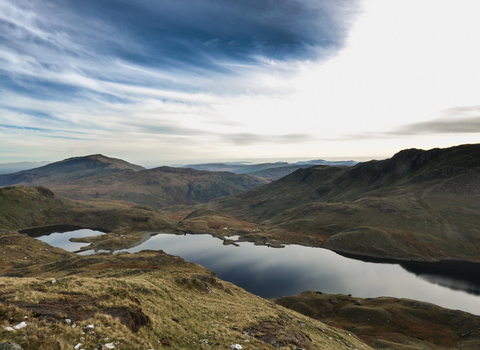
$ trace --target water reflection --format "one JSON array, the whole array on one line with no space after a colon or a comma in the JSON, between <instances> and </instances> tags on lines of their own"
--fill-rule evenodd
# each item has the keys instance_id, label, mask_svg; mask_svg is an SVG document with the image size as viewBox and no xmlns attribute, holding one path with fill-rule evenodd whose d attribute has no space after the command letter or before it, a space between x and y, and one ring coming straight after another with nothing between
<instances>
[{"instance_id":1,"label":"water reflection","mask_svg":"<svg viewBox=\"0 0 480 350\"><path fill-rule=\"evenodd\" d=\"M453 277L448 275L448 268L437 265L436 269L428 268L429 264L412 264L374 263L347 258L328 250L293 245L280 249L258 246L245 242L237 242L238 246L228 245L224 246L222 240L206 235L186 235L158 234L139 246L126 250L133 253L144 249L163 250L168 253L180 256L186 260L200 264L215 272L219 278L233 283L261 297L278 297L296 294L308 289L331 293L351 294L360 297L368 297L389 296L427 301L448 308L459 309L480 315L480 299L478 291L478 281L474 278ZM53 243L48 243L67 249L57 242Z\"/></svg>"},{"instance_id":2,"label":"water reflection","mask_svg":"<svg viewBox=\"0 0 480 350\"><path fill-rule=\"evenodd\" d=\"M465 291L471 294L480 295L480 264L476 263L457 261L443 261L430 263L418 262L406 262L400 263L397 261L383 259L364 257L350 254L338 253L345 257L366 262L399 264L404 269L431 283L438 284L452 289Z\"/></svg>"},{"instance_id":3,"label":"water reflection","mask_svg":"<svg viewBox=\"0 0 480 350\"><path fill-rule=\"evenodd\" d=\"M105 233L89 229L78 229L74 231L54 232L39 236L37 231L36 236L32 236L42 241L51 245L55 247L59 247L68 251L73 252L80 250L81 248L89 245L88 243L72 242L71 243L70 238L81 238L99 235ZM31 236L30 234L27 235Z\"/></svg>"},{"instance_id":4,"label":"water reflection","mask_svg":"<svg viewBox=\"0 0 480 350\"><path fill-rule=\"evenodd\" d=\"M465 262L447 262L443 261L438 263L426 264L419 264L413 263L401 264L402 267L408 271L432 283L448 287L448 288L456 290L462 290L475 295L480 296L480 264L473 264Z\"/></svg>"},{"instance_id":5,"label":"water reflection","mask_svg":"<svg viewBox=\"0 0 480 350\"><path fill-rule=\"evenodd\" d=\"M427 301L444 307L463 310L480 315L480 297L467 293L475 288L467 279L461 284L454 282L457 287L464 286L462 290L454 290L442 285L431 283L423 273L421 278L414 273L410 273L404 266L392 263L376 263L350 259L339 255L329 250L292 245L281 249L270 248L263 246L255 246L251 243L238 242L239 247L222 245L222 241L207 235L194 235L180 236L159 234L142 245L127 251L134 252L144 249L162 249L168 253L181 256L188 261L196 262L216 272L220 278L231 282L261 297L277 297L296 294L308 289L321 291L327 293L337 293L350 294L361 297L389 296ZM424 264L415 264L417 271ZM449 280L446 275L443 280Z\"/></svg>"}]
</instances>

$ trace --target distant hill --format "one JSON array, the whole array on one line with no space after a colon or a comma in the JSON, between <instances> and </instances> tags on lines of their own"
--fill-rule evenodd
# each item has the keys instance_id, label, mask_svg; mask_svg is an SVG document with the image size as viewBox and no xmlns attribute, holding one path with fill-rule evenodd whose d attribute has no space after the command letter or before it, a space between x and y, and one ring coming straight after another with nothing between
<instances>
[{"instance_id":1,"label":"distant hill","mask_svg":"<svg viewBox=\"0 0 480 350\"><path fill-rule=\"evenodd\" d=\"M209 171L226 171L239 174L243 174L262 170L272 168L287 166L289 164L285 162L277 162L275 163L249 164L241 163L214 163L198 164L194 164L183 166L183 168L190 168L198 170Z\"/></svg>"},{"instance_id":2,"label":"distant hill","mask_svg":"<svg viewBox=\"0 0 480 350\"><path fill-rule=\"evenodd\" d=\"M319 165L342 166L352 166L358 163L354 161L327 161L320 159L319 160L303 161L291 164L286 162L264 163L258 164L240 163L217 163L195 164L184 166L184 168L192 168L197 170L212 171L226 171L238 174L246 174L257 177L265 178L271 180L275 180L289 174L298 169Z\"/></svg>"},{"instance_id":3,"label":"distant hill","mask_svg":"<svg viewBox=\"0 0 480 350\"><path fill-rule=\"evenodd\" d=\"M110 158L99 154L82 157L75 157L52 163L41 167L10 174L0 176L0 186L6 186L19 184L26 185L44 185L80 179L89 177L114 173L125 170L130 170L137 171L146 169L144 167L132 164L120 159Z\"/></svg>"},{"instance_id":4,"label":"distant hill","mask_svg":"<svg viewBox=\"0 0 480 350\"><path fill-rule=\"evenodd\" d=\"M278 241L320 246L347 254L405 260L431 260L454 259L480 261L480 144L425 151L416 149L405 150L386 160L361 163L351 167L316 166L298 170L267 185L232 196L211 201L205 207L233 218L264 226L263 232Z\"/></svg>"},{"instance_id":5,"label":"distant hill","mask_svg":"<svg viewBox=\"0 0 480 350\"><path fill-rule=\"evenodd\" d=\"M267 181L243 175L220 172L205 172L189 169L162 167L147 170L140 166L131 164L122 160L106 157L102 155L91 155L91 156L71 158L39 168L0 176L0 186L22 185L31 186L41 185L49 188L57 194L73 199L86 200L123 200L151 206L158 208L165 206L180 204L187 205L202 203L221 196L226 196L238 193L242 191L263 185Z\"/></svg>"}]
</instances>

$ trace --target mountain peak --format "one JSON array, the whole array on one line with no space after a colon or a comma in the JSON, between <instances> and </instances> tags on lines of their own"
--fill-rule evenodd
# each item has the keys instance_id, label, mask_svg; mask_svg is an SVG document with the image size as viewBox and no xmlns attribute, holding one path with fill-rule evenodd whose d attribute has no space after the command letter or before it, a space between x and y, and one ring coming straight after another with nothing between
<instances>
[{"instance_id":1,"label":"mountain peak","mask_svg":"<svg viewBox=\"0 0 480 350\"><path fill-rule=\"evenodd\" d=\"M93 176L104 175L121 171L129 170L138 171L146 169L141 166L132 164L120 159L112 158L99 154L75 157L68 158L57 162L51 163L41 167L10 174L0 176L0 186L6 186L14 184L29 184L41 177L44 184L55 183L70 180L74 180Z\"/></svg>"}]
</instances>

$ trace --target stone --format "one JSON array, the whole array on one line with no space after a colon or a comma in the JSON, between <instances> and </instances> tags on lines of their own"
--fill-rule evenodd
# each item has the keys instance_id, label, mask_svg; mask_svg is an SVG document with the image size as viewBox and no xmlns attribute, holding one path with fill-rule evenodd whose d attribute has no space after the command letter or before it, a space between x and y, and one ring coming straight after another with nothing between
<instances>
[{"instance_id":1,"label":"stone","mask_svg":"<svg viewBox=\"0 0 480 350\"><path fill-rule=\"evenodd\" d=\"M15 343L8 341L4 343L0 343L0 350L23 350L23 348L19 345Z\"/></svg>"},{"instance_id":2,"label":"stone","mask_svg":"<svg viewBox=\"0 0 480 350\"><path fill-rule=\"evenodd\" d=\"M164 337L165 338L161 339L160 343L164 346L171 346L172 344L170 340L168 338Z\"/></svg>"}]
</instances>

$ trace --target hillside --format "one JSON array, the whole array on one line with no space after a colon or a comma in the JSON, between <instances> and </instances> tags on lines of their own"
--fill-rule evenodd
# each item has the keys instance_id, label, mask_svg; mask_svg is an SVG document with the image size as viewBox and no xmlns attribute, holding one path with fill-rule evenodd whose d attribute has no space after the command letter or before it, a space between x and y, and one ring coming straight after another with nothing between
<instances>
[{"instance_id":1,"label":"hillside","mask_svg":"<svg viewBox=\"0 0 480 350\"><path fill-rule=\"evenodd\" d=\"M20 185L44 185L81 179L87 177L110 174L126 170L140 171L144 169L143 167L129 163L120 159L110 158L99 154L82 157L75 157L66 159L62 161L56 162L37 168L26 170L11 174L0 175L0 186Z\"/></svg>"},{"instance_id":2,"label":"hillside","mask_svg":"<svg viewBox=\"0 0 480 350\"><path fill-rule=\"evenodd\" d=\"M205 268L159 251L144 251L133 254L126 253L114 254L101 253L88 256L79 256L56 249L24 235L3 230L0 234L2 244L0 261L0 343L10 341L21 345L24 350L82 349L160 349L166 347L172 349L285 349L300 348L308 350L325 349L336 350L351 348L371 349L356 337L251 294L236 286L217 278L215 274ZM19 251L23 256L16 260Z\"/></svg>"},{"instance_id":3,"label":"hillside","mask_svg":"<svg viewBox=\"0 0 480 350\"><path fill-rule=\"evenodd\" d=\"M158 208L176 204L189 205L203 203L218 197L236 194L242 191L263 185L267 181L247 176L223 172L205 172L189 169L162 167L148 170L121 160L110 158L100 155L72 158L59 162L53 163L43 167L17 173L0 176L0 186L22 185L27 186L35 186L39 185L47 187L57 194L68 198L80 200L123 200L151 206Z\"/></svg>"},{"instance_id":4,"label":"hillside","mask_svg":"<svg viewBox=\"0 0 480 350\"><path fill-rule=\"evenodd\" d=\"M402 151L387 160L362 163L350 168L323 166L300 169L285 177L259 188L243 192L237 195L214 200L200 207L260 226L263 231L244 235L244 239L267 242L297 243L324 247L348 254L400 260L422 260L433 261L449 259L480 261L480 240L478 235L480 218L480 145L463 145L446 149L435 149L427 151L413 149ZM192 226L189 219L182 223L187 230Z\"/></svg>"},{"instance_id":5,"label":"hillside","mask_svg":"<svg viewBox=\"0 0 480 350\"><path fill-rule=\"evenodd\" d=\"M325 323L344 329L356 335L373 348L402 350L421 349L435 350L440 349L478 349L480 345L480 332L477 326L480 321L480 317L457 310L448 310L432 304L412 300L383 297L366 299L344 295L334 295L324 294L320 292L307 291L295 296L283 297L274 301L279 305L289 308L315 319L320 319Z\"/></svg>"},{"instance_id":6,"label":"hillside","mask_svg":"<svg viewBox=\"0 0 480 350\"><path fill-rule=\"evenodd\" d=\"M162 230L174 230L174 225L172 221L152 208L125 202L84 202L72 200L55 195L52 191L43 187L8 187L0 189L0 228L4 229L15 230L48 225L74 225L86 228L99 228L106 232L113 231L117 234Z\"/></svg>"}]
</instances>

